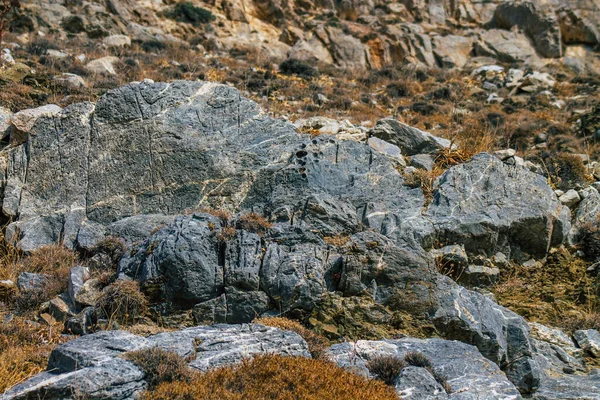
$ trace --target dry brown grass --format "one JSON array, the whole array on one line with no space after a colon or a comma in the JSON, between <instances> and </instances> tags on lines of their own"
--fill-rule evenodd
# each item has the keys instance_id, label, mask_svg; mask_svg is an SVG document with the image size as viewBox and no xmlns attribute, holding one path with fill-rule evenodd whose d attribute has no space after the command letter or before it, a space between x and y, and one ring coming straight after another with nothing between
<instances>
[{"instance_id":1,"label":"dry brown grass","mask_svg":"<svg viewBox=\"0 0 600 400\"><path fill-rule=\"evenodd\" d=\"M110 322L115 322L125 325L132 325L140 318L144 317L148 311L148 300L140 290L139 282L134 281L123 280L114 282L105 288L102 295L98 300L96 306Z\"/></svg>"},{"instance_id":2,"label":"dry brown grass","mask_svg":"<svg viewBox=\"0 0 600 400\"><path fill-rule=\"evenodd\" d=\"M203 213L209 214L220 219L220 220L223 224L227 224L230 220L232 216L231 212L227 211L227 210L211 208L207 208L203 208L199 211Z\"/></svg>"},{"instance_id":3,"label":"dry brown grass","mask_svg":"<svg viewBox=\"0 0 600 400\"><path fill-rule=\"evenodd\" d=\"M338 234L339 235L331 236L327 236L323 238L326 244L331 245L329 246L341 247L343 246L350 241L350 237L346 235Z\"/></svg>"},{"instance_id":4,"label":"dry brown grass","mask_svg":"<svg viewBox=\"0 0 600 400\"><path fill-rule=\"evenodd\" d=\"M221 229L217 235L217 240L222 243L228 242L228 241L232 240L235 236L237 231L236 228L232 227L226 227Z\"/></svg>"},{"instance_id":5,"label":"dry brown grass","mask_svg":"<svg viewBox=\"0 0 600 400\"><path fill-rule=\"evenodd\" d=\"M278 328L283 330L287 330L295 332L305 339L308 345L312 357L316 359L325 359L325 351L329 341L323 337L306 328L296 321L281 317L264 317L253 320L253 322L259 324Z\"/></svg>"},{"instance_id":6,"label":"dry brown grass","mask_svg":"<svg viewBox=\"0 0 600 400\"><path fill-rule=\"evenodd\" d=\"M130 352L125 354L124 358L131 361L139 367L145 374L145 379L149 384L152 389L162 383L178 382L179 383L186 383L190 381L192 377L192 372L188 366L186 360L182 357L175 353L167 351L157 347L154 347Z\"/></svg>"},{"instance_id":7,"label":"dry brown grass","mask_svg":"<svg viewBox=\"0 0 600 400\"><path fill-rule=\"evenodd\" d=\"M17 384L44 370L50 353L55 346L69 339L61 335L62 325L58 324L51 325L45 324L37 324L20 317L15 317L9 322L0 323L0 393ZM0 312L0 319L5 319L5 315Z\"/></svg>"},{"instance_id":8,"label":"dry brown grass","mask_svg":"<svg viewBox=\"0 0 600 400\"><path fill-rule=\"evenodd\" d=\"M586 269L590 264L569 254L567 250L557 250L549 255L546 262L543 266L527 268L515 265L503 270L500 281L492 290L500 304L507 307L523 316L530 321L570 329L583 326L594 327L599 320L600 310L600 300L598 296L598 282L586 273Z\"/></svg>"},{"instance_id":9,"label":"dry brown grass","mask_svg":"<svg viewBox=\"0 0 600 400\"><path fill-rule=\"evenodd\" d=\"M155 390L146 393L142 399L165 400L240 400L245 399L268 400L290 400L294 399L313 400L352 400L359 399L382 400L399 400L395 390L381 382L364 378L326 361L273 355L264 355L248 359L237 365L220 368L203 374L197 374L190 383L182 382L164 383Z\"/></svg>"},{"instance_id":10,"label":"dry brown grass","mask_svg":"<svg viewBox=\"0 0 600 400\"><path fill-rule=\"evenodd\" d=\"M267 219L260 215L255 213L248 213L240 217L237 224L239 228L247 231L257 233L260 235L264 234L266 231L272 227L272 223L270 223Z\"/></svg>"}]
</instances>

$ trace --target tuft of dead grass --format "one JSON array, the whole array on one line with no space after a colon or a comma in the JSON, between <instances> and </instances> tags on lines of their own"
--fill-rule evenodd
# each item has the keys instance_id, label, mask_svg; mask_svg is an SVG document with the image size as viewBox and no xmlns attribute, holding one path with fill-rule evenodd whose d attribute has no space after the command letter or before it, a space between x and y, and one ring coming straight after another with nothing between
<instances>
[{"instance_id":1,"label":"tuft of dead grass","mask_svg":"<svg viewBox=\"0 0 600 400\"><path fill-rule=\"evenodd\" d=\"M323 238L326 244L331 245L329 246L341 247L348 243L350 241L350 237L346 235L338 234L339 235L331 236L327 236Z\"/></svg>"},{"instance_id":2,"label":"tuft of dead grass","mask_svg":"<svg viewBox=\"0 0 600 400\"><path fill-rule=\"evenodd\" d=\"M240 364L221 368L196 375L191 382L177 382L161 384L157 389L144 394L142 399L165 400L207 400L226 399L231 400L254 399L286 400L291 399L322 400L352 400L359 399L382 400L399 400L394 389L378 381L370 380L345 370L330 362L296 357L284 357L277 355L262 355L244 361Z\"/></svg>"},{"instance_id":3,"label":"tuft of dead grass","mask_svg":"<svg viewBox=\"0 0 600 400\"><path fill-rule=\"evenodd\" d=\"M0 393L17 384L45 370L48 358L55 346L70 339L61 334L62 324L39 324L18 316L7 322L0 322ZM5 319L9 315L0 313L0 319Z\"/></svg>"},{"instance_id":4,"label":"tuft of dead grass","mask_svg":"<svg viewBox=\"0 0 600 400\"><path fill-rule=\"evenodd\" d=\"M134 324L136 320L148 313L148 301L140 289L139 283L135 281L123 280L114 282L105 288L102 295L98 300L96 306L111 323L114 322L125 325L130 325Z\"/></svg>"},{"instance_id":5,"label":"tuft of dead grass","mask_svg":"<svg viewBox=\"0 0 600 400\"><path fill-rule=\"evenodd\" d=\"M240 217L238 223L238 228L251 232L257 233L260 235L264 234L266 231L272 227L272 223L270 223L267 219L260 215L255 213L248 213Z\"/></svg>"},{"instance_id":6,"label":"tuft of dead grass","mask_svg":"<svg viewBox=\"0 0 600 400\"><path fill-rule=\"evenodd\" d=\"M157 347L153 347L125 353L123 357L137 365L145 374L145 378L152 389L162 383L178 382L179 383L186 383L190 381L192 377L192 372L188 366L185 359L177 354Z\"/></svg>"}]
</instances>

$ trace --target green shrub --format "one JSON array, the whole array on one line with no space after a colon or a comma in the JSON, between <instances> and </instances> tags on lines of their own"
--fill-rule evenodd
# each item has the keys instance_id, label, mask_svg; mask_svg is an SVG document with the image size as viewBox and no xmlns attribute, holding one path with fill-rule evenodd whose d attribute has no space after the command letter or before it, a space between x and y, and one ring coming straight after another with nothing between
<instances>
[{"instance_id":1,"label":"green shrub","mask_svg":"<svg viewBox=\"0 0 600 400\"><path fill-rule=\"evenodd\" d=\"M166 13L166 17L182 22L194 24L194 25L210 23L216 19L214 15L210 11L200 7L195 6L193 3L188 1L189 2L181 2L175 5L172 10Z\"/></svg>"}]
</instances>

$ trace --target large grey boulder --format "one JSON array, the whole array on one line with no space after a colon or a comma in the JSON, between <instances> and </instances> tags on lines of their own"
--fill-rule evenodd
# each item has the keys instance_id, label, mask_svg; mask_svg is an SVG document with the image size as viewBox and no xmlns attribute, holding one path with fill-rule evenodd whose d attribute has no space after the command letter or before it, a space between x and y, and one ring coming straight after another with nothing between
<instances>
[{"instance_id":1,"label":"large grey boulder","mask_svg":"<svg viewBox=\"0 0 600 400\"><path fill-rule=\"evenodd\" d=\"M191 328L181 331L163 333L145 338L122 331L107 331L80 337L57 347L51 354L46 371L8 390L3 396L2 400L43 398L48 399L64 399L76 396L98 399L135 399L147 386L144 372L121 356L128 352L153 347L157 347L193 359L189 362L190 367L202 370L237 363L249 356L266 353L300 357L310 357L306 342L295 333L261 325L251 324L249 325L220 325Z\"/></svg>"},{"instance_id":2,"label":"large grey boulder","mask_svg":"<svg viewBox=\"0 0 600 400\"><path fill-rule=\"evenodd\" d=\"M562 44L560 27L554 10L548 8L544 9L542 5L532 1L509 1L501 4L495 10L493 21L496 27L509 30L515 26L519 27L523 31L531 38L537 51L542 57L549 58L558 58L562 57Z\"/></svg>"},{"instance_id":3,"label":"large grey boulder","mask_svg":"<svg viewBox=\"0 0 600 400\"><path fill-rule=\"evenodd\" d=\"M451 393L439 393L439 386L426 384L430 379L415 384L413 391L410 391L410 381L406 375L419 372L422 376L422 371L409 370L403 374L396 388L403 394L403 398L416 399L433 399L437 398L462 399L521 399L520 395L516 388L499 369L497 365L486 358L473 346L456 341L451 341L439 339L421 339L406 338L406 339L374 341L360 341L333 345L328 352L329 357L338 365L352 370L357 373L370 376L366 365L369 360L376 356L389 355L403 358L408 352L418 352L428 357L436 371L445 376L452 390ZM410 393L417 391L426 391L429 387L429 393L422 393L422 397L411 397ZM403 384L402 378L406 379Z\"/></svg>"},{"instance_id":4,"label":"large grey boulder","mask_svg":"<svg viewBox=\"0 0 600 400\"><path fill-rule=\"evenodd\" d=\"M185 357L193 357L189 364L193 368L204 371L209 369L240 362L245 358L260 354L275 354L289 356L310 358L307 343L296 333L256 324L244 324L240 325L224 325L204 326L189 328L181 331L158 334L147 338L151 345L175 352Z\"/></svg>"},{"instance_id":5,"label":"large grey boulder","mask_svg":"<svg viewBox=\"0 0 600 400\"><path fill-rule=\"evenodd\" d=\"M261 237L257 233L239 229L230 237L224 237L225 231L221 220L209 214L199 213L180 217L128 252L120 263L119 272L120 278L139 279L143 285L157 285L161 301L183 308L193 308L198 321L210 320L225 322L247 322L271 308L279 312L312 311L325 292L338 290L348 296L359 296L368 291L377 303L395 305L411 312L423 312L435 303L431 291L436 275L430 258L427 254L396 246L392 240L376 232L362 232L350 237L348 243L340 248L341 254L334 257L320 237L299 226L295 227L285 224L277 224ZM330 276L337 273L340 277L334 282Z\"/></svg>"},{"instance_id":6,"label":"large grey boulder","mask_svg":"<svg viewBox=\"0 0 600 400\"><path fill-rule=\"evenodd\" d=\"M526 259L528 255L539 257L544 257L551 246L560 245L566 237L570 228L570 211L560 203L544 178L522 167L508 165L491 155L482 152L466 163L451 168L437 180L432 202L426 214L435 227L437 240L442 243L463 243L468 253L489 256L501 252L515 259Z\"/></svg>"},{"instance_id":7,"label":"large grey boulder","mask_svg":"<svg viewBox=\"0 0 600 400\"><path fill-rule=\"evenodd\" d=\"M572 243L577 243L581 237L581 231L585 226L597 224L598 220L600 217L600 194L593 186L585 189L586 195L576 208L571 230L569 236L569 241Z\"/></svg>"},{"instance_id":8,"label":"large grey boulder","mask_svg":"<svg viewBox=\"0 0 600 400\"><path fill-rule=\"evenodd\" d=\"M508 63L521 62L534 62L537 58L537 54L528 37L522 33L518 32L508 31L500 29L491 29L480 33L480 41L475 43L475 53L479 56L490 56L495 58L500 61Z\"/></svg>"},{"instance_id":9,"label":"large grey boulder","mask_svg":"<svg viewBox=\"0 0 600 400\"><path fill-rule=\"evenodd\" d=\"M580 347L585 351L591 355L596 358L600 358L600 332L594 329L590 329L588 330L579 330L574 333L574 337Z\"/></svg>"},{"instance_id":10,"label":"large grey boulder","mask_svg":"<svg viewBox=\"0 0 600 400\"><path fill-rule=\"evenodd\" d=\"M163 300L174 301L191 305L215 298L224 291L224 275L223 264L219 257L219 241L217 235L220 224L219 219L207 214L195 214L190 216L179 217L170 225L162 229L124 257L120 264L120 275L140 280L142 284L161 278L165 280L165 284L161 286ZM253 276L246 274L245 279L258 281L258 269Z\"/></svg>"},{"instance_id":11,"label":"large grey boulder","mask_svg":"<svg viewBox=\"0 0 600 400\"><path fill-rule=\"evenodd\" d=\"M8 231L18 233L19 246L28 251L45 244L63 242L68 246L77 246L78 234L85 220L88 225L99 224L105 226L127 217L143 214L173 215L205 205L231 209L239 206L259 170L289 157L290 140L301 138L288 123L266 117L255 103L242 97L236 89L210 83L180 81L167 84L146 82L131 84L107 93L95 104L87 103L75 104L55 113L38 117L23 145L6 150L6 180L3 212L17 220ZM89 230L81 238L85 245L89 235ZM97 226L92 232L102 232Z\"/></svg>"},{"instance_id":12,"label":"large grey boulder","mask_svg":"<svg viewBox=\"0 0 600 400\"><path fill-rule=\"evenodd\" d=\"M563 375L558 377L545 380L543 384L531 398L537 400L596 400L600 399L600 371L596 369L594 373L586 376L570 375Z\"/></svg>"}]
</instances>

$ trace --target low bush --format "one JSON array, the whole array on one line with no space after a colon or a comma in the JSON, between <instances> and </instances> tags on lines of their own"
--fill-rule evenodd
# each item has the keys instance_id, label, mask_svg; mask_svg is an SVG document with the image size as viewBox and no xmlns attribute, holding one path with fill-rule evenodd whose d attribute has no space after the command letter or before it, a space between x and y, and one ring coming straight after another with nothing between
<instances>
[{"instance_id":1,"label":"low bush","mask_svg":"<svg viewBox=\"0 0 600 400\"><path fill-rule=\"evenodd\" d=\"M430 359L423 354L419 352L411 352L406 354L404 360L407 365L424 368L433 368Z\"/></svg>"},{"instance_id":2,"label":"low bush","mask_svg":"<svg viewBox=\"0 0 600 400\"><path fill-rule=\"evenodd\" d=\"M14 300L14 307L16 312L23 314L32 311L36 311L41 304L66 291L67 290L69 274L71 269L78 261L78 257L76 253L60 245L51 245L42 247L25 256L14 256L17 257L23 257L17 261L13 259L12 264L4 267L11 268L6 273L9 279L15 280L21 273L25 272L38 273L47 275L42 286L37 290L33 290L19 293Z\"/></svg>"},{"instance_id":3,"label":"low bush","mask_svg":"<svg viewBox=\"0 0 600 400\"><path fill-rule=\"evenodd\" d=\"M317 70L310 65L302 61L295 59L287 59L281 63L279 67L282 74L289 75L296 75L303 78L309 79L317 75Z\"/></svg>"},{"instance_id":4,"label":"low bush","mask_svg":"<svg viewBox=\"0 0 600 400\"><path fill-rule=\"evenodd\" d=\"M533 161L539 163L544 167L553 186L558 189L565 191L575 187L580 187L585 185L590 182L588 171L581 158L575 155L566 153L558 153L550 154L546 153L539 158L534 158Z\"/></svg>"},{"instance_id":5,"label":"low bush","mask_svg":"<svg viewBox=\"0 0 600 400\"><path fill-rule=\"evenodd\" d=\"M275 355L263 355L250 359L246 359L242 363L213 370L203 374L198 374L189 382L181 382L163 383L154 390L146 393L142 399L165 400L203 400L226 399L231 400L254 399L286 400L291 399L322 400L353 400L358 399L381 400L399 400L395 390L381 382L368 380L327 361L310 359L299 357L286 357Z\"/></svg>"},{"instance_id":6,"label":"low bush","mask_svg":"<svg viewBox=\"0 0 600 400\"><path fill-rule=\"evenodd\" d=\"M20 317L15 317L9 322L0 322L0 393L17 384L44 370L50 353L57 344L64 342L69 339L61 334L63 324L57 324L52 326L39 324L28 321ZM5 319L4 315L0 314L0 319Z\"/></svg>"},{"instance_id":7,"label":"low bush","mask_svg":"<svg viewBox=\"0 0 600 400\"><path fill-rule=\"evenodd\" d=\"M102 295L98 300L96 307L109 321L126 325L130 325L134 323L136 319L145 315L148 311L148 301L141 291L138 282L134 281L123 280L114 282L105 288Z\"/></svg>"},{"instance_id":8,"label":"low bush","mask_svg":"<svg viewBox=\"0 0 600 400\"><path fill-rule=\"evenodd\" d=\"M251 232L257 233L260 235L264 234L266 231L272 227L272 223L271 223L262 216L258 214L254 213L249 213L240 217L238 221L238 228Z\"/></svg>"},{"instance_id":9,"label":"low bush","mask_svg":"<svg viewBox=\"0 0 600 400\"><path fill-rule=\"evenodd\" d=\"M123 357L131 361L135 364L145 373L146 379L152 389L162 383L177 382L183 383L191 381L192 373L184 358L173 352L167 351L157 347L154 347L126 353Z\"/></svg>"}]
</instances>

